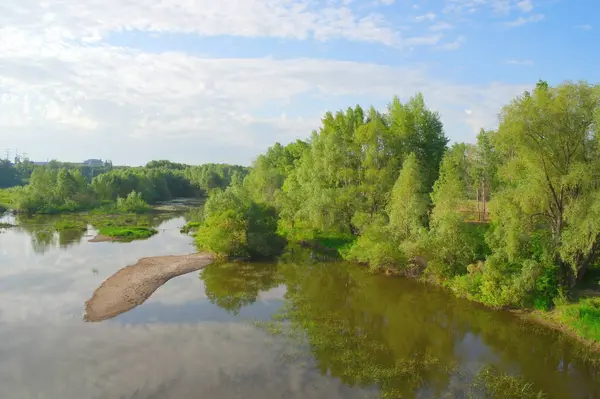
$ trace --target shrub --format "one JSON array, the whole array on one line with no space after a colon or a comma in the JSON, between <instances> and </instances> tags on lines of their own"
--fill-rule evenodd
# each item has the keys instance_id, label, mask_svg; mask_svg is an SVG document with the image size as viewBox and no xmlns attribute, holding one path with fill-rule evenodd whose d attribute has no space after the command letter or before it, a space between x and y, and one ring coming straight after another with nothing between
<instances>
[{"instance_id":1,"label":"shrub","mask_svg":"<svg viewBox=\"0 0 600 399\"><path fill-rule=\"evenodd\" d=\"M125 198L117 197L116 208L119 212L132 213L142 213L150 211L151 209L147 202L143 200L142 194L135 191L131 191Z\"/></svg>"}]
</instances>

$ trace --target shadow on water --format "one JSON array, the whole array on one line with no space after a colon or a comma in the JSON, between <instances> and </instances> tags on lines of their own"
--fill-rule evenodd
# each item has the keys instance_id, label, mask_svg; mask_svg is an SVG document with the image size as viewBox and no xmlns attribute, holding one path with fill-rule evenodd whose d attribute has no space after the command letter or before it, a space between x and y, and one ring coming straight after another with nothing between
<instances>
[{"instance_id":1,"label":"shadow on water","mask_svg":"<svg viewBox=\"0 0 600 399\"><path fill-rule=\"evenodd\" d=\"M322 374L337 378L349 386L366 388L377 386L382 397L393 398L473 397L508 398L600 398L600 382L597 359L591 358L582 347L559 334L536 325L532 325L504 312L496 312L456 298L441 290L405 279L371 275L364 268L340 262L309 261L318 258L308 252L296 251L294 255L289 254L277 264L230 264L209 266L202 274L210 301L229 311L236 312L255 301L259 292L281 283L287 286L283 307L266 329L270 333L283 336L290 343L306 349L304 355Z\"/></svg>"}]
</instances>

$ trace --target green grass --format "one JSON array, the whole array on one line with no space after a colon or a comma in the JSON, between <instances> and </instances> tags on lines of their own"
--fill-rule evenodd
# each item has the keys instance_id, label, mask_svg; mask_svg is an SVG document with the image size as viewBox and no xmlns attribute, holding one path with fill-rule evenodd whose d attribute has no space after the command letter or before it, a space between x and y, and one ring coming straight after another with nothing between
<instances>
[{"instance_id":1,"label":"green grass","mask_svg":"<svg viewBox=\"0 0 600 399\"><path fill-rule=\"evenodd\" d=\"M13 188L7 189L0 189L0 211L1 213L3 208L4 210L11 209L15 207L16 198L17 190L19 189Z\"/></svg>"},{"instance_id":2,"label":"green grass","mask_svg":"<svg viewBox=\"0 0 600 399\"><path fill-rule=\"evenodd\" d=\"M124 241L130 241L140 239L145 239L150 237L159 232L155 229L146 227L137 226L137 227L132 226L118 227L108 226L99 228L99 233L102 235Z\"/></svg>"},{"instance_id":3,"label":"green grass","mask_svg":"<svg viewBox=\"0 0 600 399\"><path fill-rule=\"evenodd\" d=\"M0 223L0 228L10 228L15 226L9 223L1 222Z\"/></svg>"},{"instance_id":4,"label":"green grass","mask_svg":"<svg viewBox=\"0 0 600 399\"><path fill-rule=\"evenodd\" d=\"M557 319L575 332L580 337L590 341L600 342L600 298L585 298L576 303L566 305L558 306L555 311L557 315Z\"/></svg>"}]
</instances>

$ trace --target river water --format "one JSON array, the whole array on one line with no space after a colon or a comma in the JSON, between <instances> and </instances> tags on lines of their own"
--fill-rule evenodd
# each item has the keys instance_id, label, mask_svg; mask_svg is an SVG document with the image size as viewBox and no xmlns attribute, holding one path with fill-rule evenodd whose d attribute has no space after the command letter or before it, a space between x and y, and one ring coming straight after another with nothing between
<instances>
[{"instance_id":1,"label":"river water","mask_svg":"<svg viewBox=\"0 0 600 399\"><path fill-rule=\"evenodd\" d=\"M0 399L169 398L412 398L538 397L555 398L600 398L600 369L598 359L567 338L542 327L524 323L509 313L495 312L409 280L371 275L358 266L326 261L306 251L296 250L274 263L212 265L202 271L174 278L161 287L143 304L112 319L97 323L83 322L84 303L108 276L146 256L187 254L195 251L192 238L178 231L186 221L178 215L153 222L160 233L146 240L127 243L89 242L95 231L56 234L50 227L52 219L20 220L22 227L0 230ZM9 215L0 220L14 221Z\"/></svg>"}]
</instances>

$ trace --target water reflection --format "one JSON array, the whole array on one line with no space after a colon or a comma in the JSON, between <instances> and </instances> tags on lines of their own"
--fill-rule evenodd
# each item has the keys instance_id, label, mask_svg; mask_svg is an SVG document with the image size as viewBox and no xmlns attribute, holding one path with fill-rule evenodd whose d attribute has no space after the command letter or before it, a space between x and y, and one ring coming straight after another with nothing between
<instances>
[{"instance_id":1,"label":"water reflection","mask_svg":"<svg viewBox=\"0 0 600 399\"><path fill-rule=\"evenodd\" d=\"M495 374L486 380L493 387L502 386L501 397L527 397L524 390L530 389L533 397L540 391L550 398L583 398L600 397L598 370L585 357L582 348L553 332L525 323L509 314L491 311L453 297L444 292L412 281L369 275L364 269L342 263L293 263L289 257L280 263L275 277L272 266L258 265L227 265L206 270L205 283L210 300L229 311L237 311L255 298L257 290L282 281L287 287L282 311L274 320L287 322L267 330L293 337L290 342L309 348L309 357L321 374L338 378L347 385L364 388L378 386L382 397L484 397L487 388L488 397L499 397L488 387L475 385L476 376L484 365L494 365ZM522 379L516 393L507 391L511 385L501 386L502 374L515 375ZM269 276L263 280L258 276Z\"/></svg>"},{"instance_id":2,"label":"water reflection","mask_svg":"<svg viewBox=\"0 0 600 399\"><path fill-rule=\"evenodd\" d=\"M452 297L445 292L407 280L369 275L365 269L341 263L319 261L323 258L302 250L287 254L278 264L253 264L235 263L209 266L200 274L193 273L170 280L140 306L103 323L87 325L82 322L82 306L99 284L123 266L135 263L140 257L193 253L193 238L178 232L186 220L178 217L158 225L159 234L149 239L125 244L88 242L85 235L69 247L60 247L58 235L49 240L39 224L4 231L0 236L0 385L3 399L52 398L256 398L358 398L383 396L390 398L485 398L482 387L473 387L473 381L484 365L494 365L496 372L520 376L535 392L543 391L548 398L600 398L598 371L578 345L548 330L523 323L510 314L495 312ZM255 318L268 322L268 328L258 329L247 320ZM45 250L34 252L32 240L39 241Z\"/></svg>"},{"instance_id":3,"label":"water reflection","mask_svg":"<svg viewBox=\"0 0 600 399\"><path fill-rule=\"evenodd\" d=\"M155 228L164 222L179 215L171 213L153 213L145 215L112 216L87 214L57 215L43 215L29 216L22 214L4 218L19 226L17 228L30 235L32 248L36 253L42 254L54 247L65 248L82 243L85 237L90 237L96 234L94 227L100 224L111 223L115 225L140 225Z\"/></svg>"},{"instance_id":4,"label":"water reflection","mask_svg":"<svg viewBox=\"0 0 600 399\"><path fill-rule=\"evenodd\" d=\"M260 292L269 290L281 283L277 270L277 264L233 262L235 263L213 264L208 266L201 273L201 277L204 282L205 292L209 300L220 307L235 315L239 314L241 308L249 305L255 302Z\"/></svg>"}]
</instances>

